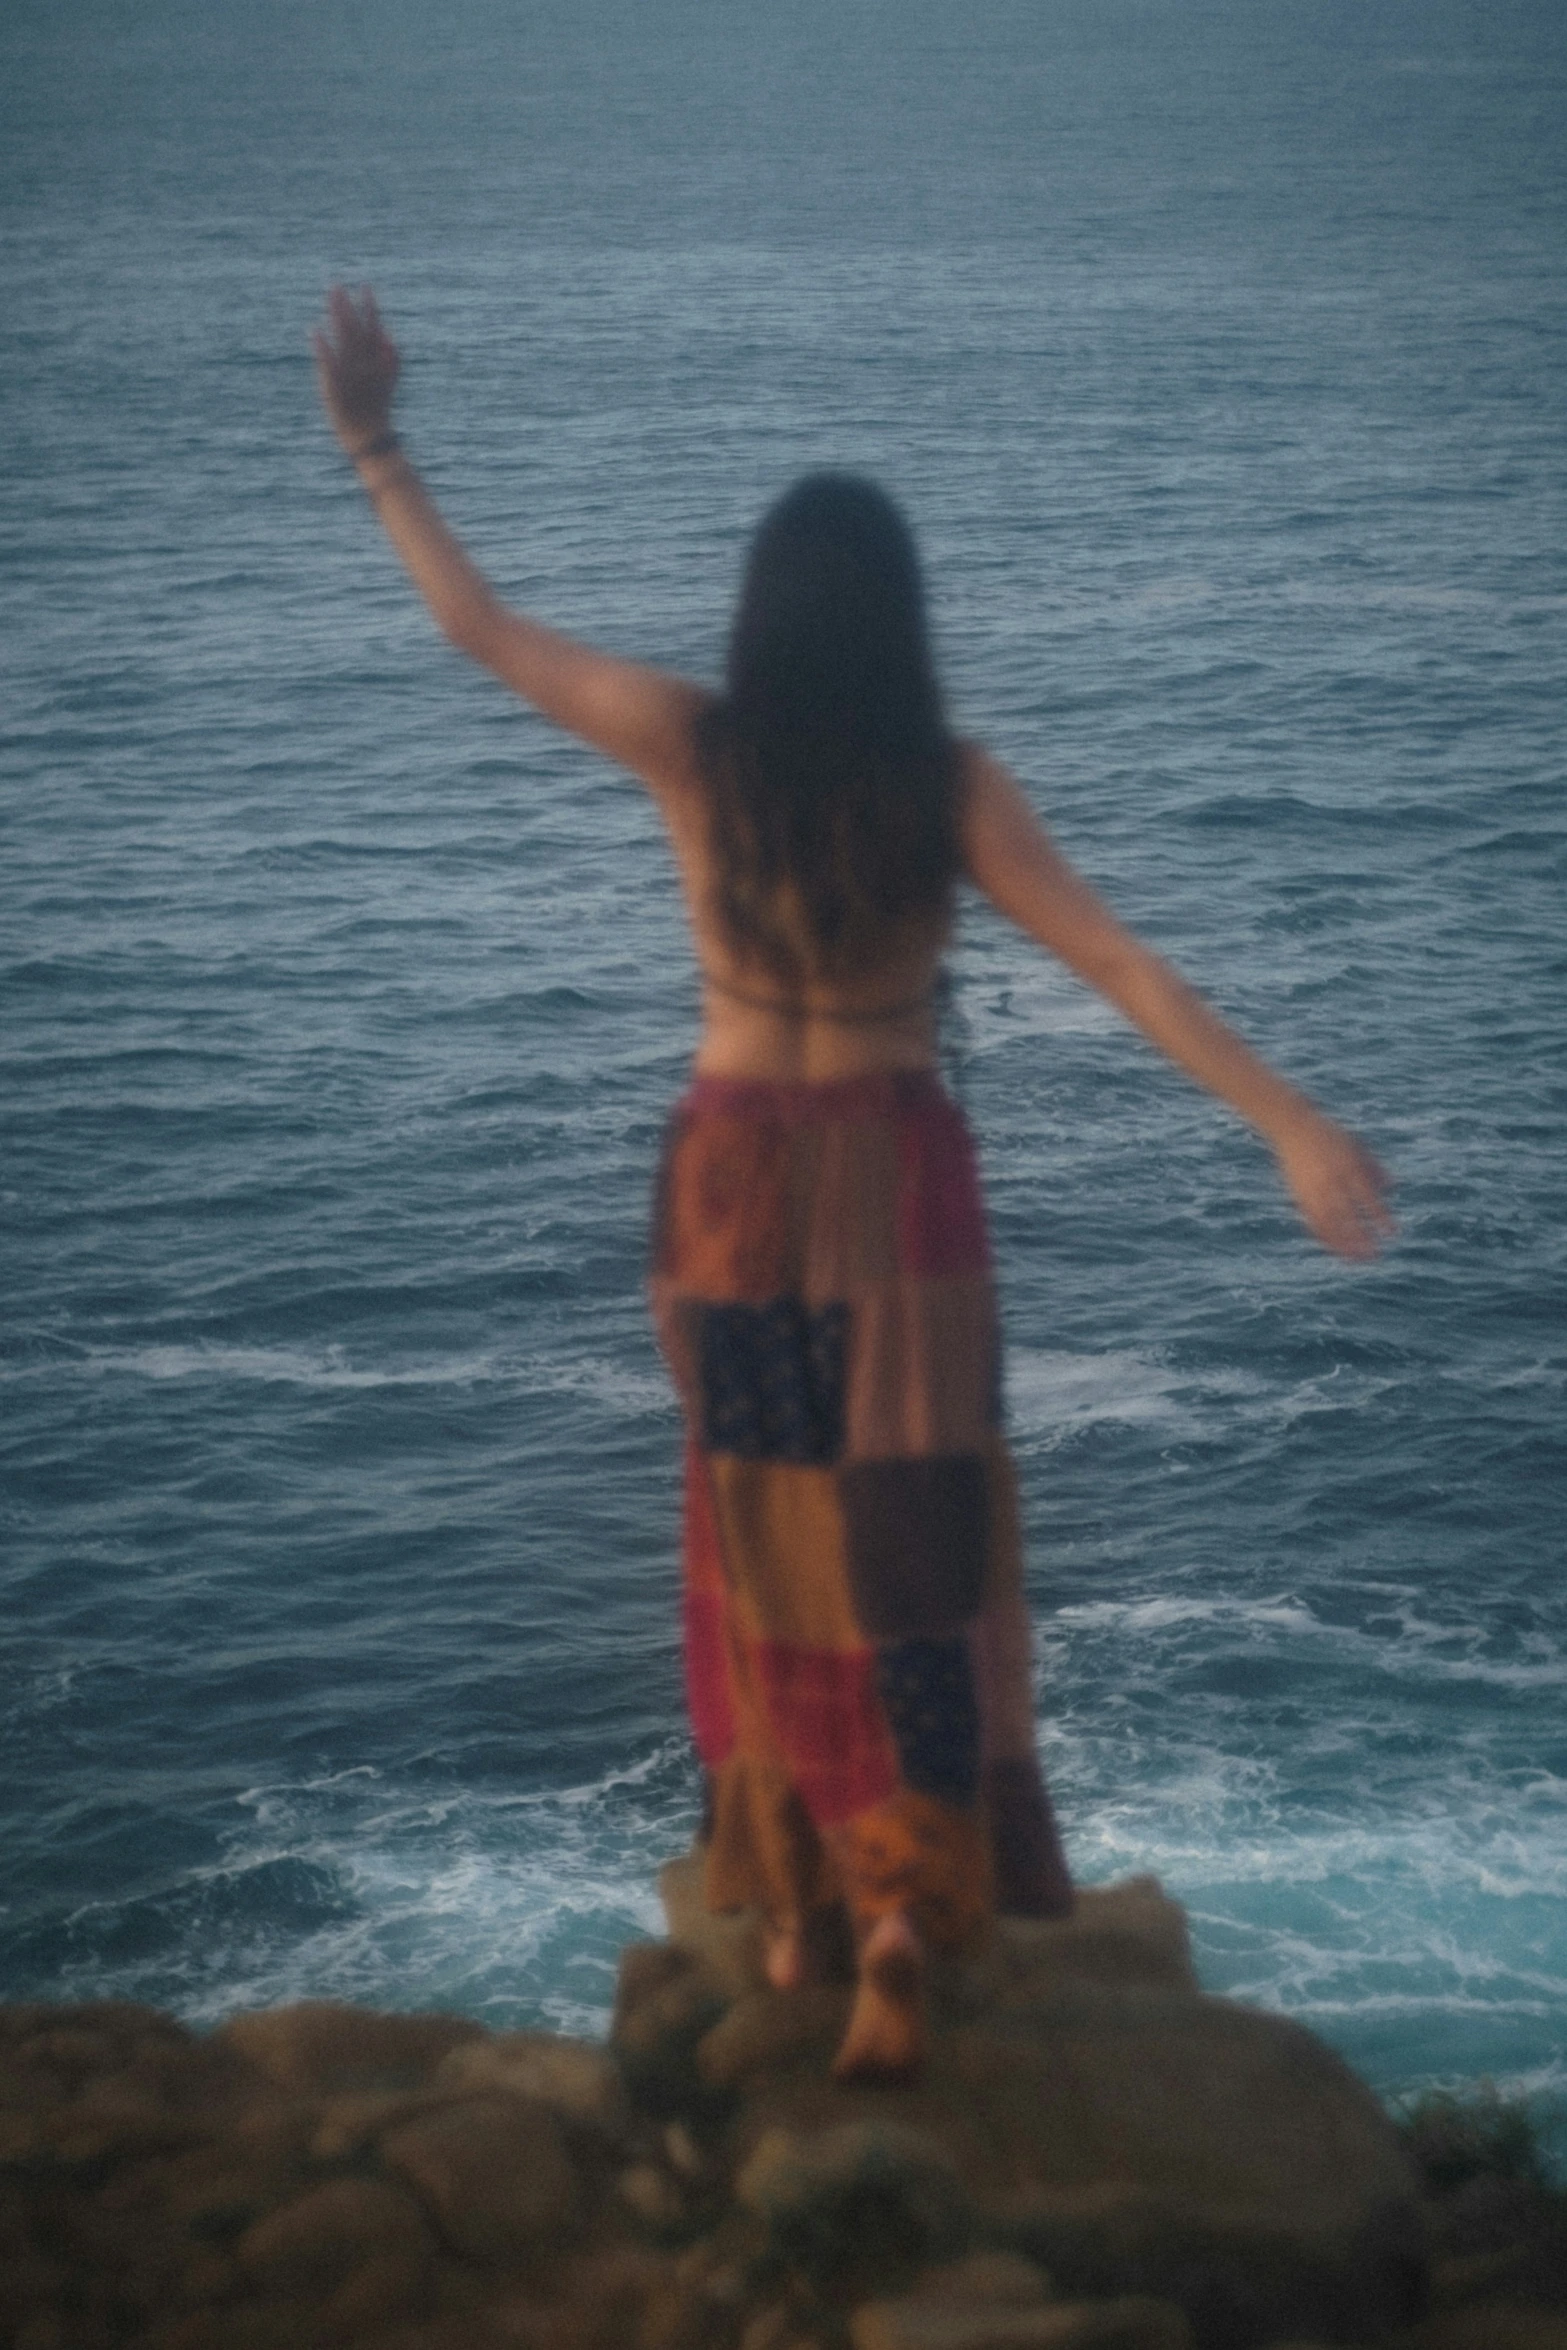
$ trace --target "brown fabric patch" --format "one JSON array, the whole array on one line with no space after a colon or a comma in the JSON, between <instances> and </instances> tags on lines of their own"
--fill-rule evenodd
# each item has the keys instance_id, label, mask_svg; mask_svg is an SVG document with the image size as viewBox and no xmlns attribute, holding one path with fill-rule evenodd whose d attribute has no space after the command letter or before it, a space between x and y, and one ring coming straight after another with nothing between
<instances>
[{"instance_id":1,"label":"brown fabric patch","mask_svg":"<svg viewBox=\"0 0 1567 2350\"><path fill-rule=\"evenodd\" d=\"M1036 1748L1032 1685L1032 1626L1021 1596L1009 1596L989 1603L970 1627L968 1635L980 1722L981 1756L986 1760L1031 1758Z\"/></svg>"},{"instance_id":2,"label":"brown fabric patch","mask_svg":"<svg viewBox=\"0 0 1567 2350\"><path fill-rule=\"evenodd\" d=\"M989 1281L968 1276L931 1282L900 1280L854 1297L855 1336L849 1367L845 1412L845 1458L854 1461L975 1450L985 1445L995 1426L996 1313Z\"/></svg>"},{"instance_id":3,"label":"brown fabric patch","mask_svg":"<svg viewBox=\"0 0 1567 2350\"><path fill-rule=\"evenodd\" d=\"M853 1463L839 1470L854 1611L866 1637L878 1639L939 1638L959 1632L980 1610L986 1564L988 1503L985 1463L977 1453Z\"/></svg>"},{"instance_id":4,"label":"brown fabric patch","mask_svg":"<svg viewBox=\"0 0 1567 2350\"><path fill-rule=\"evenodd\" d=\"M889 1119L859 1119L830 1123L814 1129L810 1137L812 1194L803 1240L803 1289L810 1304L852 1297L865 1288L894 1282L898 1277L895 1248L896 1220L900 1174L896 1130ZM802 1154L802 1175L808 1165Z\"/></svg>"},{"instance_id":5,"label":"brown fabric patch","mask_svg":"<svg viewBox=\"0 0 1567 2350\"><path fill-rule=\"evenodd\" d=\"M984 1773L984 1799L989 1821L996 1876L996 1905L998 1914L1042 1918L1066 1917L1074 1907L1071 1882L1055 1821L1036 1760L996 1759Z\"/></svg>"}]
</instances>

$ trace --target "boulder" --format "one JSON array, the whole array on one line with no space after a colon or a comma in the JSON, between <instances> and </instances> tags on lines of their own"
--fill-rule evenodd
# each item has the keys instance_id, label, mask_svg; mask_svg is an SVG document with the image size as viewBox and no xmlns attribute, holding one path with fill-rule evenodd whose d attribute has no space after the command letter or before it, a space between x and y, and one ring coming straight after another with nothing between
<instances>
[{"instance_id":1,"label":"boulder","mask_svg":"<svg viewBox=\"0 0 1567 2350\"><path fill-rule=\"evenodd\" d=\"M419 2086L455 2046L484 2038L483 2028L467 2019L434 2014L383 2015L333 2002L313 2001L232 2018L214 2035L216 2042L237 2052L278 2087L288 2091L328 2094L353 2090L404 2090Z\"/></svg>"},{"instance_id":2,"label":"boulder","mask_svg":"<svg viewBox=\"0 0 1567 2350\"><path fill-rule=\"evenodd\" d=\"M456 2252L481 2261L500 2262L536 2251L541 2244L568 2231L577 2213L580 2186L556 2116L541 2102L492 2093L437 2107L392 2130L380 2142L381 2159L416 2192L444 2242Z\"/></svg>"},{"instance_id":3,"label":"boulder","mask_svg":"<svg viewBox=\"0 0 1567 2350\"><path fill-rule=\"evenodd\" d=\"M1033 2004L1071 1982L1085 1982L1100 1989L1141 1987L1196 1993L1199 1987L1192 1962L1185 1911L1165 1895L1156 1878L1143 1875L1110 1887L1080 1889L1071 1916L1062 1920L1000 1919L985 1951L961 1970L955 1996L974 2011Z\"/></svg>"},{"instance_id":4,"label":"boulder","mask_svg":"<svg viewBox=\"0 0 1567 2350\"><path fill-rule=\"evenodd\" d=\"M818 2297L839 2302L858 2300L966 2250L971 2232L971 2212L950 2155L937 2136L894 2120L881 2118L847 2121L820 2131L769 2130L755 2145L734 2184L735 2201L767 2225L772 2253L796 2271Z\"/></svg>"},{"instance_id":5,"label":"boulder","mask_svg":"<svg viewBox=\"0 0 1567 2350\"><path fill-rule=\"evenodd\" d=\"M246 2280L265 2294L307 2304L317 2310L321 2339L351 2333L376 2320L417 2306L430 2274L433 2248L416 2206L407 2195L380 2181L348 2177L330 2180L254 2222L235 2245L235 2262Z\"/></svg>"},{"instance_id":6,"label":"boulder","mask_svg":"<svg viewBox=\"0 0 1567 2350\"><path fill-rule=\"evenodd\" d=\"M673 1943L632 1945L622 1952L610 2041L631 2097L642 2110L662 2122L714 2114L726 2102L700 2074L695 2057L700 2042L723 2018L731 1998L720 1980L691 1951Z\"/></svg>"},{"instance_id":7,"label":"boulder","mask_svg":"<svg viewBox=\"0 0 1567 2350\"><path fill-rule=\"evenodd\" d=\"M915 2288L919 2297L929 2300L1026 2304L1054 2298L1053 2280L1034 2262L1014 2252L982 2250L946 2265L925 2271Z\"/></svg>"},{"instance_id":8,"label":"boulder","mask_svg":"<svg viewBox=\"0 0 1567 2350\"><path fill-rule=\"evenodd\" d=\"M1035 2257L1066 2293L1161 2304L1182 2312L1207 2350L1241 2350L1287 2336L1347 2340L1412 2322L1423 2305L1428 2258L1416 2179L1383 2110L1341 2062L1300 2026L1201 1994L1192 1967L1184 1914L1151 1877L1083 1893L1065 1921L1002 1920L981 1956L933 1975L934 2050L921 2082L901 2092L836 2088L826 2069L844 2017L845 1992L831 1985L785 1995L764 1986L756 1920L706 1916L694 1859L662 1872L672 1951L685 1954L691 1981L729 1989L729 2005L695 2047L698 2077L730 2099L729 2148L741 2199L759 2151L788 2143L796 2172L809 2172L811 2144L840 2145L845 2123L897 2121L940 2152L968 2204L968 2239Z\"/></svg>"},{"instance_id":9,"label":"boulder","mask_svg":"<svg viewBox=\"0 0 1567 2350\"><path fill-rule=\"evenodd\" d=\"M1191 2350L1192 2334L1184 2315L1168 2302L1137 2296L1098 2301L1026 2306L913 2298L866 2304L856 2312L851 2328L852 2350Z\"/></svg>"},{"instance_id":10,"label":"boulder","mask_svg":"<svg viewBox=\"0 0 1567 2350\"><path fill-rule=\"evenodd\" d=\"M1379 2339L1385 2350L1567 2350L1567 2201L1534 2175L1419 2184L1385 2115L1343 2065L1299 2026L1201 1994L1193 1979L1182 1914L1150 1878L1087 1895L1062 1923L1004 1922L979 1958L933 1971L931 2058L912 2088L838 2087L829 2076L850 1993L838 1978L786 1994L765 1984L756 1919L707 1919L693 1864L664 1872L673 1938L624 1953L610 2048L435 2015L379 2016L323 2002L233 2020L207 2039L131 2007L0 2009L0 2332L31 2350L132 2340L143 2350L517 2350L1284 2350ZM1439 2254L1437 2315L1421 2318L1430 2246Z\"/></svg>"},{"instance_id":11,"label":"boulder","mask_svg":"<svg viewBox=\"0 0 1567 2350\"><path fill-rule=\"evenodd\" d=\"M526 2097L546 2104L564 2118L589 2127L614 2140L623 2137L631 2126L631 2113L621 2069L604 2047L538 2032L517 2031L470 2040L451 2050L436 2070L435 2085L470 2092L476 2089Z\"/></svg>"},{"instance_id":12,"label":"boulder","mask_svg":"<svg viewBox=\"0 0 1567 2350\"><path fill-rule=\"evenodd\" d=\"M1204 2343L1225 2350L1309 2333L1345 2340L1411 2321L1422 2305L1426 2252L1415 2182L1392 2127L1373 2098L1336 2057L1297 2025L1184 1990L1091 1990L1082 1982L1034 2005L1008 2004L939 2032L923 2080L906 2091L842 2090L827 2080L819 2038L723 2026L748 2062L724 2068L739 2101L731 2132L741 2183L760 2148L786 2138L806 2165L813 2140L835 2144L848 2120L897 2121L939 2150L968 2201L973 2240L1010 2246L1037 2259L1068 2294L1151 2295L1182 2307Z\"/></svg>"}]
</instances>

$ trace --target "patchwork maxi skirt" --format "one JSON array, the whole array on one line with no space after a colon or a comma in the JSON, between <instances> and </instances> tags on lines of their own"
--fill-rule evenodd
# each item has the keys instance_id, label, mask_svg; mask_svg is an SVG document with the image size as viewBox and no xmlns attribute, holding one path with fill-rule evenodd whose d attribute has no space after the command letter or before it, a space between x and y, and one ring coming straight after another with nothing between
<instances>
[{"instance_id":1,"label":"patchwork maxi skirt","mask_svg":"<svg viewBox=\"0 0 1567 2350\"><path fill-rule=\"evenodd\" d=\"M858 1925L905 1907L934 1948L969 1947L996 1913L1051 1917L1071 1910L1072 1890L1036 1759L1015 1476L1001 1433L998 1325L987 1237L970 1133L933 1071L913 1069L817 1083L698 1077L670 1119L656 1199L650 1288L656 1323L687 1417L683 1639L692 1729L708 1785L704 1888L710 1909L755 1905L781 1923L844 1900Z\"/></svg>"}]
</instances>

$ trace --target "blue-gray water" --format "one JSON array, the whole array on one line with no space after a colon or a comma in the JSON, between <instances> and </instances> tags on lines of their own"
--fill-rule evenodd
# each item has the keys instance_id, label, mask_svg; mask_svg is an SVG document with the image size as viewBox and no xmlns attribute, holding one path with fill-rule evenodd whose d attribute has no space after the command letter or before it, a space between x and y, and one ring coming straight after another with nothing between
<instances>
[{"instance_id":1,"label":"blue-gray water","mask_svg":"<svg viewBox=\"0 0 1567 2350\"><path fill-rule=\"evenodd\" d=\"M1563 638L1567 30L1557 3L874 0L246 0L11 0L0 36L4 825L0 899L4 1655L0 1995L133 1994L204 2017L311 1993L591 2026L694 1809L674 1641L676 1426L639 1301L645 1200L662 1118L691 1050L693 997L666 852L638 793L462 667L415 608L315 415L304 333L329 275L373 279L407 348L407 439L505 590L598 639L712 676L745 529L792 474L821 460L868 468L901 494L922 533L955 715L1014 761L1072 856L1269 1051L1367 1135L1397 1171L1403 1238L1368 1272L1326 1259L1293 1226L1259 1148L992 917L964 913L965 1085L991 1182L1042 1651L1042 1747L1081 1876L1154 1869L1190 1907L1204 1979L1316 2025L1386 2093L1485 2073L1567 2111L1567 1603L1563 1594Z\"/></svg>"}]
</instances>

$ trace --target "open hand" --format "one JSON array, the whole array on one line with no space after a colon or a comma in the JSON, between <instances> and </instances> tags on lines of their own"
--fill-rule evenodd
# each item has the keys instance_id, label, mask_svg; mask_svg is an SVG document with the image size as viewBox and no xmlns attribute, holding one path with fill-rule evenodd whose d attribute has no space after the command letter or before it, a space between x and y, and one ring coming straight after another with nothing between
<instances>
[{"instance_id":1,"label":"open hand","mask_svg":"<svg viewBox=\"0 0 1567 2350\"><path fill-rule=\"evenodd\" d=\"M1312 1106L1295 1119L1273 1145L1283 1178L1308 1228L1325 1247L1351 1259L1371 1259L1397 1228L1387 1200L1391 1180L1372 1154L1354 1137Z\"/></svg>"},{"instance_id":2,"label":"open hand","mask_svg":"<svg viewBox=\"0 0 1567 2350\"><path fill-rule=\"evenodd\" d=\"M399 353L383 324L371 289L362 287L357 304L345 287L333 286L327 296L327 326L312 333L319 386L332 426L350 457L390 429L391 408L400 365Z\"/></svg>"}]
</instances>

